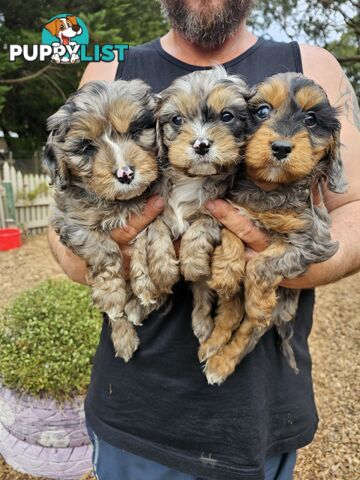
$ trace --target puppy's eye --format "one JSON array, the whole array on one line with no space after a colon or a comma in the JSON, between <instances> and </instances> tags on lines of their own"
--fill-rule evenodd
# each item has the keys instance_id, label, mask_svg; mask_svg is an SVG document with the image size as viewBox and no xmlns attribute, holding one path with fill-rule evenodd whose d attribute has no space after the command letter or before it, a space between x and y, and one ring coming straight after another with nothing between
<instances>
[{"instance_id":1,"label":"puppy's eye","mask_svg":"<svg viewBox=\"0 0 360 480\"><path fill-rule=\"evenodd\" d=\"M177 115L173 117L172 120L173 123L178 126L182 125L184 122L183 118L181 116Z\"/></svg>"},{"instance_id":2,"label":"puppy's eye","mask_svg":"<svg viewBox=\"0 0 360 480\"><path fill-rule=\"evenodd\" d=\"M312 127L316 125L317 124L317 120L314 112L307 112L305 119L304 117L304 122L307 127Z\"/></svg>"},{"instance_id":3,"label":"puppy's eye","mask_svg":"<svg viewBox=\"0 0 360 480\"><path fill-rule=\"evenodd\" d=\"M225 111L221 113L220 118L222 122L227 123L234 119L234 115L231 112Z\"/></svg>"},{"instance_id":4,"label":"puppy's eye","mask_svg":"<svg viewBox=\"0 0 360 480\"><path fill-rule=\"evenodd\" d=\"M62 23L60 26L61 31L62 29L63 31L65 27Z\"/></svg>"},{"instance_id":5,"label":"puppy's eye","mask_svg":"<svg viewBox=\"0 0 360 480\"><path fill-rule=\"evenodd\" d=\"M265 119L269 117L270 115L271 110L270 106L266 105L261 105L256 111L256 115L261 119Z\"/></svg>"},{"instance_id":6,"label":"puppy's eye","mask_svg":"<svg viewBox=\"0 0 360 480\"><path fill-rule=\"evenodd\" d=\"M95 153L97 149L97 147L89 141L85 140L84 140L79 143L73 147L72 152L73 154L78 155L85 155L89 156Z\"/></svg>"}]
</instances>

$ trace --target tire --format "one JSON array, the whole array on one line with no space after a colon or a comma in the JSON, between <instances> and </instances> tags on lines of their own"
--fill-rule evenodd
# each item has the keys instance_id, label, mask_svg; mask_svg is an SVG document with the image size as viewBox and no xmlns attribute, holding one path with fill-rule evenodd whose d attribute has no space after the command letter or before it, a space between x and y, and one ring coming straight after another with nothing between
<instances>
[{"instance_id":1,"label":"tire","mask_svg":"<svg viewBox=\"0 0 360 480\"><path fill-rule=\"evenodd\" d=\"M49 479L60 480L78 480L84 475L91 470L92 462L91 463L92 449L90 445L66 448L47 448L37 445L30 444L18 439L9 432L0 424L0 453L4 458L7 463L17 471L35 476L45 477Z\"/></svg>"},{"instance_id":2,"label":"tire","mask_svg":"<svg viewBox=\"0 0 360 480\"><path fill-rule=\"evenodd\" d=\"M37 398L27 395L20 395L15 391L5 388L0 383L0 423L11 435L17 439L32 445L36 445L44 447L67 448L86 446L90 444L85 424L85 417L83 405L84 397L76 397L73 401L60 404L49 398Z\"/></svg>"}]
</instances>

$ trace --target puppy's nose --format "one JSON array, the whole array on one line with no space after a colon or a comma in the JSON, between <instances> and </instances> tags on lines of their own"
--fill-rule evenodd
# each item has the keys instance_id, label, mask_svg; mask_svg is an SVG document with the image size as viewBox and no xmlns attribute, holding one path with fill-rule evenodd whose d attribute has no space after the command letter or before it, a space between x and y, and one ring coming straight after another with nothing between
<instances>
[{"instance_id":1,"label":"puppy's nose","mask_svg":"<svg viewBox=\"0 0 360 480\"><path fill-rule=\"evenodd\" d=\"M117 169L115 173L116 176L119 182L123 184L130 184L134 178L134 169L133 167L125 166L127 167Z\"/></svg>"},{"instance_id":2,"label":"puppy's nose","mask_svg":"<svg viewBox=\"0 0 360 480\"><path fill-rule=\"evenodd\" d=\"M197 154L204 155L209 151L211 144L211 142L207 139L202 138L198 138L192 145Z\"/></svg>"},{"instance_id":3,"label":"puppy's nose","mask_svg":"<svg viewBox=\"0 0 360 480\"><path fill-rule=\"evenodd\" d=\"M292 146L289 142L285 141L276 141L271 144L272 151L275 157L279 160L280 160L286 157L292 150Z\"/></svg>"},{"instance_id":4,"label":"puppy's nose","mask_svg":"<svg viewBox=\"0 0 360 480\"><path fill-rule=\"evenodd\" d=\"M72 25L72 29L76 32L80 30L80 26L78 25Z\"/></svg>"}]
</instances>

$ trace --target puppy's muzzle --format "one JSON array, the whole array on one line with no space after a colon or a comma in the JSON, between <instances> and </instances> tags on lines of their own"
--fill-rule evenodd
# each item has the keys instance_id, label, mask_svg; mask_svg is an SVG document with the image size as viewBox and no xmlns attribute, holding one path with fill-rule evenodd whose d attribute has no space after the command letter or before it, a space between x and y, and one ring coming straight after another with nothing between
<instances>
[{"instance_id":1,"label":"puppy's muzzle","mask_svg":"<svg viewBox=\"0 0 360 480\"><path fill-rule=\"evenodd\" d=\"M272 154L279 160L281 160L285 158L290 154L292 150L292 146L289 142L285 141L276 141L271 144Z\"/></svg>"},{"instance_id":2,"label":"puppy's muzzle","mask_svg":"<svg viewBox=\"0 0 360 480\"><path fill-rule=\"evenodd\" d=\"M197 138L199 139L196 139L192 146L196 153L200 155L205 155L209 150L211 146L211 142L207 139L201 138Z\"/></svg>"},{"instance_id":3,"label":"puppy's muzzle","mask_svg":"<svg viewBox=\"0 0 360 480\"><path fill-rule=\"evenodd\" d=\"M125 166L127 167L117 169L115 173L115 175L120 183L125 184L130 184L134 178L134 173L135 175L134 169L133 167Z\"/></svg>"}]
</instances>

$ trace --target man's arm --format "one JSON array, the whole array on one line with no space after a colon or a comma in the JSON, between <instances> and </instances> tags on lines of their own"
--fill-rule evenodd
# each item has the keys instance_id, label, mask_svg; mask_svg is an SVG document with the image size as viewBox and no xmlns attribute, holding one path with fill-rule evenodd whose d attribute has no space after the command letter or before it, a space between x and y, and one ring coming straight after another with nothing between
<instances>
[{"instance_id":1,"label":"man's arm","mask_svg":"<svg viewBox=\"0 0 360 480\"><path fill-rule=\"evenodd\" d=\"M320 48L307 45L302 45L301 50L304 74L315 81L323 87L327 93L331 104L341 109L341 126L342 157L349 186L348 192L340 195L332 193L327 190L323 198L332 218L332 237L340 243L339 251L329 260L320 264L312 265L306 274L295 279L283 281L282 286L293 288L311 288L321 285L331 283L345 276L350 275L360 270L360 125L360 119L359 108L356 97L350 83L335 58L328 52ZM212 204L212 213L228 228L241 238L248 247L248 258L266 248L267 244L266 236L228 204L219 200Z\"/></svg>"}]
</instances>

